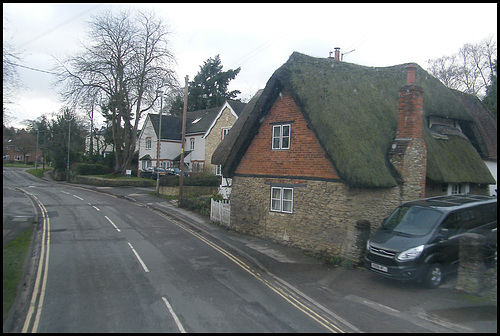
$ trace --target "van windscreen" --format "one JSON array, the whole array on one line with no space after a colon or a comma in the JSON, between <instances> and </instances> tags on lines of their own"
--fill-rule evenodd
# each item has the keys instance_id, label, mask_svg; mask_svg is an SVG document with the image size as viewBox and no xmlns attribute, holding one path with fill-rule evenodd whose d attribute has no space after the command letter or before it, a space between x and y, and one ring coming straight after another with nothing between
<instances>
[{"instance_id":1,"label":"van windscreen","mask_svg":"<svg viewBox=\"0 0 500 336\"><path fill-rule=\"evenodd\" d=\"M382 229L386 231L412 236L422 236L428 234L436 225L439 218L441 217L442 213L436 210L415 206L400 206L382 223Z\"/></svg>"}]
</instances>

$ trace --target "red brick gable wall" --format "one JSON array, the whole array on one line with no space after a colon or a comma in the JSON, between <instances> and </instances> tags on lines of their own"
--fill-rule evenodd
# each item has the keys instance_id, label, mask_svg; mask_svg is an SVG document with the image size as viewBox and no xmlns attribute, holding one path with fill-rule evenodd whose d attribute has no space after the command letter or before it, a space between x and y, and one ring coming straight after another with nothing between
<instances>
[{"instance_id":1,"label":"red brick gable wall","mask_svg":"<svg viewBox=\"0 0 500 336\"><path fill-rule=\"evenodd\" d=\"M332 179L339 179L338 175L330 162L326 157L324 152L314 134L308 127L305 119L290 95L283 91L278 97L274 104L262 123L258 132L253 139L238 166L235 173L237 174L308 177ZM274 123L282 123L290 122L291 128L290 149L280 150L272 149L272 135Z\"/></svg>"}]
</instances>

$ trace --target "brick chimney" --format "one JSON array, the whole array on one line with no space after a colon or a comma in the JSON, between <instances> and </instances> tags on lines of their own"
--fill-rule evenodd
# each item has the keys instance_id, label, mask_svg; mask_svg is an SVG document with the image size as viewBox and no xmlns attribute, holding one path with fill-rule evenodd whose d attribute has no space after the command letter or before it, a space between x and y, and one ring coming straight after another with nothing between
<instances>
[{"instance_id":1,"label":"brick chimney","mask_svg":"<svg viewBox=\"0 0 500 336\"><path fill-rule=\"evenodd\" d=\"M407 84L399 88L398 114L398 126L395 140L389 155L391 161L401 176L403 184L402 183L401 201L406 201L425 197L426 165L426 161L427 151L425 142L422 135L424 122L423 113L423 89L415 84L416 66L415 64L406 65L407 75Z\"/></svg>"},{"instance_id":2,"label":"brick chimney","mask_svg":"<svg viewBox=\"0 0 500 336\"><path fill-rule=\"evenodd\" d=\"M400 88L399 93L398 122L397 138L413 139L418 138L422 138L423 116L423 89L414 84L415 80L416 64L411 64L406 66L407 72L407 84Z\"/></svg>"}]
</instances>

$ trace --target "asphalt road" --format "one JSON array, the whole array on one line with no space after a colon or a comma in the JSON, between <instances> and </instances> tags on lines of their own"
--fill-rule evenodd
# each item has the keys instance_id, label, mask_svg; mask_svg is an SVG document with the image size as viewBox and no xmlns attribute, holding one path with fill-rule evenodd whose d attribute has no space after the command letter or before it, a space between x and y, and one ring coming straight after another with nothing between
<instances>
[{"instance_id":1,"label":"asphalt road","mask_svg":"<svg viewBox=\"0 0 500 336\"><path fill-rule=\"evenodd\" d=\"M19 327L7 331L20 331L24 323L26 331L74 331L107 332L111 331L222 332L444 332L496 332L496 303L458 293L453 290L457 278L450 277L440 288L429 290L415 284L391 281L374 275L362 268L335 267L308 256L298 249L288 248L259 238L239 234L213 224L203 217L175 206L150 194L151 188L121 188L82 186L42 181L20 171L4 170L4 196L9 184L21 184L24 192L9 198L12 207L7 209L4 198L4 235L6 213L12 210L11 219L22 215L22 204L34 203L38 209L39 227L49 226L47 235L42 237L43 230L38 230L37 243L50 239L45 298L40 306L40 294L35 297L33 313L29 323L25 323L27 307ZM46 265L43 255L34 253L34 264ZM40 293L43 286L44 272L40 276ZM25 301L28 308L32 296L30 292Z\"/></svg>"},{"instance_id":2,"label":"asphalt road","mask_svg":"<svg viewBox=\"0 0 500 336\"><path fill-rule=\"evenodd\" d=\"M326 332L337 327L333 324L318 322L280 292L272 279L258 273L236 256L218 246L199 233L148 209L122 199L68 185L50 183L36 179L21 171L4 169L4 185L15 185L30 195L40 207L41 231L43 244L38 261L41 272L38 283L34 285L35 298L21 331L32 332L273 332Z\"/></svg>"}]
</instances>

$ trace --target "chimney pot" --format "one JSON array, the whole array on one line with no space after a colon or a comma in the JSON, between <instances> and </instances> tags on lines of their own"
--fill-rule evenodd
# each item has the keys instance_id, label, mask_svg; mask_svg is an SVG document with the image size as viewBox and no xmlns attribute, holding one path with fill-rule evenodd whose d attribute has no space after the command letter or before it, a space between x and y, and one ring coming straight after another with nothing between
<instances>
[{"instance_id":1,"label":"chimney pot","mask_svg":"<svg viewBox=\"0 0 500 336\"><path fill-rule=\"evenodd\" d=\"M407 84L413 84L415 83L415 79L416 65L414 64L410 64L406 66L407 72Z\"/></svg>"},{"instance_id":2,"label":"chimney pot","mask_svg":"<svg viewBox=\"0 0 500 336\"><path fill-rule=\"evenodd\" d=\"M336 61L340 61L340 49L341 48L338 47L334 48L334 53L335 51L334 58Z\"/></svg>"}]
</instances>

